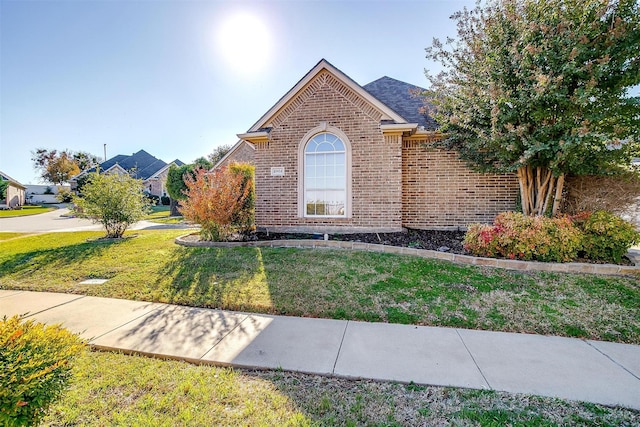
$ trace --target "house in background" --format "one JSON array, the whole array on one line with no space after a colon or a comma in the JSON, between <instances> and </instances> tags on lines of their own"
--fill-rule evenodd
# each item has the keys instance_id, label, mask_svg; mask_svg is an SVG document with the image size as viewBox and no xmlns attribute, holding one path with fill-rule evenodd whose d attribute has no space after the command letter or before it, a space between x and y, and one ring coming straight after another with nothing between
<instances>
[{"instance_id":1,"label":"house in background","mask_svg":"<svg viewBox=\"0 0 640 427\"><path fill-rule=\"evenodd\" d=\"M419 94L423 89L385 76L362 87L325 60L321 60L245 133L237 135L241 139L217 166L253 156L255 167L255 225L261 230L301 232L371 232L398 231L404 228L427 229L458 229L474 222L492 222L498 212L515 209L518 192L518 183L515 175L481 174L472 171L459 159L457 153L437 148L433 145L441 136L433 119L423 112L424 100Z\"/></svg>"},{"instance_id":2,"label":"house in background","mask_svg":"<svg viewBox=\"0 0 640 427\"><path fill-rule=\"evenodd\" d=\"M6 191L6 197L0 201L0 206L7 208L14 208L19 207L24 205L26 200L26 192L25 194L26 187L5 173L0 171L0 180L8 182L8 185Z\"/></svg>"},{"instance_id":3,"label":"house in background","mask_svg":"<svg viewBox=\"0 0 640 427\"><path fill-rule=\"evenodd\" d=\"M185 164L177 159L169 163L167 163L155 157L143 150L141 150L129 156L125 155L118 155L100 164L98 168L92 168L82 172L71 179L70 182L72 191L77 190L78 179L84 175L94 172L107 173L128 174L134 178L142 180L145 192L160 197L167 195L166 186L166 180L169 168L173 164L180 166Z\"/></svg>"}]
</instances>

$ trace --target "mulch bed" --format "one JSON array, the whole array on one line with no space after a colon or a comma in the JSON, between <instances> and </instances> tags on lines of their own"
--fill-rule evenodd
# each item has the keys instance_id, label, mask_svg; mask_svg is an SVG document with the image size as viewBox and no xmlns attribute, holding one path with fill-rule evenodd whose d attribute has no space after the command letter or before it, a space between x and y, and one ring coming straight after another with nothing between
<instances>
[{"instance_id":1,"label":"mulch bed","mask_svg":"<svg viewBox=\"0 0 640 427\"><path fill-rule=\"evenodd\" d=\"M465 232L461 231L414 230L409 228L406 232L384 233L329 234L329 240L349 241L405 247L434 250L459 254L469 254L463 247L462 242ZM253 240L275 240L298 239L323 239L323 234L283 233L272 233L256 232Z\"/></svg>"}]
</instances>

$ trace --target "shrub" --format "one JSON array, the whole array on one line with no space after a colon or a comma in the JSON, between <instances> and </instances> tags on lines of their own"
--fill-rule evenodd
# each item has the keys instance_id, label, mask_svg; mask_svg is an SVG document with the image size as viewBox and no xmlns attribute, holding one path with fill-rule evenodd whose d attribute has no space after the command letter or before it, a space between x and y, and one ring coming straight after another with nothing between
<instances>
[{"instance_id":1,"label":"shrub","mask_svg":"<svg viewBox=\"0 0 640 427\"><path fill-rule=\"evenodd\" d=\"M574 216L574 222L583 232L581 256L588 259L619 263L630 247L636 243L640 243L640 233L636 231L633 225L614 214L606 211L597 211L593 213L586 212Z\"/></svg>"},{"instance_id":2,"label":"shrub","mask_svg":"<svg viewBox=\"0 0 640 427\"><path fill-rule=\"evenodd\" d=\"M149 204L153 206L157 206L158 205L160 201L160 197L147 192L144 192L144 194L147 198L149 202Z\"/></svg>"},{"instance_id":3,"label":"shrub","mask_svg":"<svg viewBox=\"0 0 640 427\"><path fill-rule=\"evenodd\" d=\"M240 231L248 231L254 226L255 218L255 189L254 184L255 168L252 164L235 162L229 165L229 172L242 176L242 182L239 194L246 195L242 204L232 219L232 224L240 229Z\"/></svg>"},{"instance_id":4,"label":"shrub","mask_svg":"<svg viewBox=\"0 0 640 427\"><path fill-rule=\"evenodd\" d=\"M163 206L167 206L170 205L170 197L166 196L162 196L161 198L160 196L160 202Z\"/></svg>"},{"instance_id":5,"label":"shrub","mask_svg":"<svg viewBox=\"0 0 640 427\"><path fill-rule=\"evenodd\" d=\"M59 186L58 191L56 195L56 199L61 203L68 203L72 202L73 198L73 196L71 190L67 188Z\"/></svg>"},{"instance_id":6,"label":"shrub","mask_svg":"<svg viewBox=\"0 0 640 427\"><path fill-rule=\"evenodd\" d=\"M573 224L568 216L549 218L538 216L528 216L514 212L506 212L498 215L493 225L477 224L470 225L464 239L464 247L474 255L489 257L502 257L511 259L544 261L549 262L566 262L575 259L581 243L581 233Z\"/></svg>"},{"instance_id":7,"label":"shrub","mask_svg":"<svg viewBox=\"0 0 640 427\"><path fill-rule=\"evenodd\" d=\"M209 173L202 169L197 170L194 178L187 173L184 177L187 188L185 192L186 198L181 204L180 210L185 219L200 224L202 228L200 234L203 240L219 241L228 239L235 229L244 227L247 221L245 208L253 188L253 184L249 185L245 175L241 173L235 173L229 168L221 168ZM244 221L243 225L238 226L237 221Z\"/></svg>"},{"instance_id":8,"label":"shrub","mask_svg":"<svg viewBox=\"0 0 640 427\"><path fill-rule=\"evenodd\" d=\"M0 424L7 426L24 426L36 425L50 404L63 392L70 377L74 359L86 348L80 338L59 326L47 326L31 321L21 322L18 316L10 318L4 317L0 323Z\"/></svg>"},{"instance_id":9,"label":"shrub","mask_svg":"<svg viewBox=\"0 0 640 427\"><path fill-rule=\"evenodd\" d=\"M107 233L107 237L119 239L130 225L144 218L149 211L150 203L148 199L144 194L142 188L142 181L125 174L102 174L92 173L90 178L84 186L82 196L74 196L74 203L79 207L76 211L78 216L90 218L99 223L103 224Z\"/></svg>"}]
</instances>

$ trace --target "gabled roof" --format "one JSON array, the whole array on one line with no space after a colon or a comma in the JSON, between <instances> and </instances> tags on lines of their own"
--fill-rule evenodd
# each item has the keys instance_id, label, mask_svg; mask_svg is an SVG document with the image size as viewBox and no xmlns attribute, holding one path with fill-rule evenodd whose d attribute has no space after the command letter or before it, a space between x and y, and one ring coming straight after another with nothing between
<instances>
[{"instance_id":1,"label":"gabled roof","mask_svg":"<svg viewBox=\"0 0 640 427\"><path fill-rule=\"evenodd\" d=\"M130 156L120 155L115 156L100 164L100 170L105 171L110 169L114 166L117 165L132 175L133 177L145 180L152 176L162 169L167 166L167 163L151 155L144 150L140 150ZM92 168L83 172L79 175L86 173L95 172L97 168Z\"/></svg>"},{"instance_id":2,"label":"gabled roof","mask_svg":"<svg viewBox=\"0 0 640 427\"><path fill-rule=\"evenodd\" d=\"M417 123L426 129L431 130L437 129L438 126L434 119L424 112L425 101L424 97L420 95L426 89L385 76L363 86L366 91L395 111L409 122Z\"/></svg>"},{"instance_id":3,"label":"gabled roof","mask_svg":"<svg viewBox=\"0 0 640 427\"><path fill-rule=\"evenodd\" d=\"M170 168L170 166L174 164L179 167L183 165L184 165L184 163L178 159L173 160L175 161L170 162L167 164L162 168L156 171L151 177L152 178L157 179L159 175L160 175L166 170Z\"/></svg>"},{"instance_id":4,"label":"gabled roof","mask_svg":"<svg viewBox=\"0 0 640 427\"><path fill-rule=\"evenodd\" d=\"M22 189L26 189L26 187L22 184L5 173L1 171L0 172L0 179L4 181L7 181L14 186Z\"/></svg>"},{"instance_id":5,"label":"gabled roof","mask_svg":"<svg viewBox=\"0 0 640 427\"><path fill-rule=\"evenodd\" d=\"M248 133L258 132L262 129L269 125L270 120L301 92L316 76L324 70L328 71L343 84L353 91L382 113L382 120L386 120L398 123L407 123L407 120L395 111L365 90L348 76L324 59L322 59L299 81L270 109L249 129Z\"/></svg>"},{"instance_id":6,"label":"gabled roof","mask_svg":"<svg viewBox=\"0 0 640 427\"><path fill-rule=\"evenodd\" d=\"M248 146L254 150L255 150L255 146L249 142L248 142L241 139L235 144L234 144L230 150L220 159L216 163L209 171L213 171L217 168L222 164L239 149L241 148L244 143L248 144Z\"/></svg>"}]
</instances>

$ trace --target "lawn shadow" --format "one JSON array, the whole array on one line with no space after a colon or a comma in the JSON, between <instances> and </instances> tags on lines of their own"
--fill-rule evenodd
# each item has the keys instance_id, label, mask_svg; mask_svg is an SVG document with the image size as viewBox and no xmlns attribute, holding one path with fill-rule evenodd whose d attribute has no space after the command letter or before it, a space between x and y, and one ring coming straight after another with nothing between
<instances>
[{"instance_id":1,"label":"lawn shadow","mask_svg":"<svg viewBox=\"0 0 640 427\"><path fill-rule=\"evenodd\" d=\"M40 249L16 254L4 260L0 261L0 277L10 274L33 274L41 270L56 267L62 268L72 264L76 264L81 263L101 254L113 246L124 242L128 239L105 239L84 242L51 249Z\"/></svg>"},{"instance_id":2,"label":"lawn shadow","mask_svg":"<svg viewBox=\"0 0 640 427\"><path fill-rule=\"evenodd\" d=\"M222 308L232 310L248 310L273 313L269 289L261 259L262 255L259 248L241 248L234 250L215 248L182 248L173 252L160 269L160 277L156 285L162 287L161 283L169 276L171 280L163 295L163 300L172 303L209 308ZM261 293L261 298L249 301L247 295L253 293Z\"/></svg>"}]
</instances>

